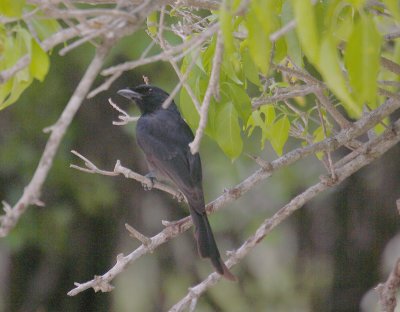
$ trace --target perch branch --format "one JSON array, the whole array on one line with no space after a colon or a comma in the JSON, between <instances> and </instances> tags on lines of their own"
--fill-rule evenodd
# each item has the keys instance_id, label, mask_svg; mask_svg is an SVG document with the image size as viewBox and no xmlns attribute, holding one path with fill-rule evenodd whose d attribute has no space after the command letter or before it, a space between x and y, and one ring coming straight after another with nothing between
<instances>
[{"instance_id":1,"label":"perch branch","mask_svg":"<svg viewBox=\"0 0 400 312\"><path fill-rule=\"evenodd\" d=\"M375 288L379 295L379 299L381 306L381 310L384 312L394 312L397 304L396 296L398 291L400 287L400 257L396 262L393 269L390 274L386 282L380 284Z\"/></svg>"},{"instance_id":2,"label":"perch branch","mask_svg":"<svg viewBox=\"0 0 400 312\"><path fill-rule=\"evenodd\" d=\"M236 186L226 191L220 196L205 207L208 213L218 210L223 206L237 199L264 180L272 175L274 171L287 166L311 154L322 151L332 151L345 144L349 141L359 136L367 131L383 119L400 107L400 101L390 99L375 110L368 113L359 120L353 124L352 128L343 129L336 135L332 138L326 139L320 142L304 147L295 149L270 163L270 165L263 166ZM142 245L119 261L106 273L87 282L76 284L77 286L67 294L73 296L81 292L90 288L97 289L99 283L105 283L109 284L117 275L121 273L126 265L134 261L145 254L157 248L157 247L190 228L192 222L190 216L177 221L181 226L176 226L172 223L159 233L151 238L151 244L147 246ZM336 174L339 175L341 171L337 169ZM219 278L216 273L212 278ZM231 265L228 260L227 266Z\"/></svg>"},{"instance_id":3,"label":"perch branch","mask_svg":"<svg viewBox=\"0 0 400 312\"><path fill-rule=\"evenodd\" d=\"M122 166L118 159L116 163L113 171L108 171L100 169L89 160L85 157L76 151L70 151L75 155L84 161L86 167L82 167L75 165L70 165L70 167L87 173L98 174L109 176L115 176L122 175L129 179L133 179L139 182L143 185L152 185L152 188L158 189L165 192L170 194L179 201L185 200L181 192L178 191L171 187L156 180L152 182L149 178L132 171L126 167Z\"/></svg>"},{"instance_id":4,"label":"perch branch","mask_svg":"<svg viewBox=\"0 0 400 312\"><path fill-rule=\"evenodd\" d=\"M356 158L341 167L336 169L336 179L332 180L330 175L322 177L320 182L308 188L307 190L293 198L290 202L278 211L270 218L266 219L259 227L253 236L249 237L236 251L230 252L230 256L225 265L229 268L236 264L255 248L257 244L265 238L272 230L305 204L322 192L339 184L363 167L382 155L389 149L400 141L400 121L397 121L393 128L387 130L378 138L369 141L365 143L362 150ZM182 311L189 306L193 306L201 294L214 285L222 278L218 273L211 273L203 282L189 289L188 294L170 309L169 312L178 312ZM396 287L389 290L388 299L392 303L393 297L400 284L400 259L395 268L395 273L392 273L387 283L390 283ZM388 312L394 310L383 310Z\"/></svg>"}]
</instances>

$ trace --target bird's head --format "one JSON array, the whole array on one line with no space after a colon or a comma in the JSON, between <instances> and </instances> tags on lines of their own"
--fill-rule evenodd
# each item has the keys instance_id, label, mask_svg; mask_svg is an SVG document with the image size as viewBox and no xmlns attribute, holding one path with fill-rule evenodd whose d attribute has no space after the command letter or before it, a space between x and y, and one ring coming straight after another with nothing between
<instances>
[{"instance_id":1,"label":"bird's head","mask_svg":"<svg viewBox=\"0 0 400 312\"><path fill-rule=\"evenodd\" d=\"M137 86L133 88L127 88L117 91L117 95L118 94L126 98L135 102L138 106L142 114L145 113L150 113L155 111L161 108L164 101L168 98L169 94L163 90L155 86L143 84Z\"/></svg>"}]
</instances>

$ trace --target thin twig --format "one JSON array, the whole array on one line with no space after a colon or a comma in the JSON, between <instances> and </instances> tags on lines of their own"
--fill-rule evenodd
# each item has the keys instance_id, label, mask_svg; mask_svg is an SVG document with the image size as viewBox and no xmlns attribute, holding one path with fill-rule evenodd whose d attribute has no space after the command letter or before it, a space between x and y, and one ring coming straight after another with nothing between
<instances>
[{"instance_id":1,"label":"thin twig","mask_svg":"<svg viewBox=\"0 0 400 312\"><path fill-rule=\"evenodd\" d=\"M129 233L130 233L131 237L135 238L141 242L144 246L149 246L151 243L151 239L147 237L134 228L128 224L126 222L125 227Z\"/></svg>"},{"instance_id":2,"label":"thin twig","mask_svg":"<svg viewBox=\"0 0 400 312\"><path fill-rule=\"evenodd\" d=\"M132 171L129 168L123 167L118 159L116 163L113 171L109 171L100 169L85 157L76 151L70 151L75 155L84 161L86 168L71 164L70 167L84 172L95 174L99 174L107 176L113 176L122 175L129 179L133 179L139 182L143 185L150 186L155 189L158 189L165 192L170 194L179 201L186 200L182 193L171 187L158 181L153 181L148 178L147 177Z\"/></svg>"},{"instance_id":3,"label":"thin twig","mask_svg":"<svg viewBox=\"0 0 400 312\"><path fill-rule=\"evenodd\" d=\"M381 306L381 311L386 312L394 312L397 304L396 296L398 291L400 287L400 257L396 262L386 282L380 284L375 288L379 295L379 299Z\"/></svg>"},{"instance_id":4,"label":"thin twig","mask_svg":"<svg viewBox=\"0 0 400 312\"><path fill-rule=\"evenodd\" d=\"M339 184L363 167L382 155L389 149L400 141L400 120L396 124L396 132L394 135L389 129L382 135L387 139L383 140L379 140L379 144L372 140L364 144L364 153L359 154L356 158L342 167L337 169L337 177L334 181L328 175L318 183L310 187L305 191L295 197L286 205L277 212L270 218L265 220L258 228L252 236L247 239L236 251L230 253L230 257L225 263L229 269L236 264L242 259L275 228L306 203L324 191ZM212 273L201 283L189 289L188 294L172 307L168 312L179 312L184 311L187 307L192 306L197 298L221 279L220 275L216 273ZM400 283L400 263L396 268L396 291ZM388 298L393 298L391 293Z\"/></svg>"},{"instance_id":5,"label":"thin twig","mask_svg":"<svg viewBox=\"0 0 400 312\"><path fill-rule=\"evenodd\" d=\"M216 43L215 52L213 59L213 63L209 81L207 89L205 93L201 108L199 125L196 131L195 137L193 141L189 144L192 155L198 152L200 145L201 139L203 135L205 128L207 124L208 116L208 111L212 96L218 93L219 85L220 70L223 54L223 41L222 32L219 30Z\"/></svg>"},{"instance_id":6,"label":"thin twig","mask_svg":"<svg viewBox=\"0 0 400 312\"><path fill-rule=\"evenodd\" d=\"M343 129L335 136L305 147L295 149L279 158L271 162L271 167L268 166L268 170L261 168L234 187L228 190L205 207L208 213L218 210L223 206L237 199L263 181L267 178L271 176L274 171L287 166L309 155L319 152L328 150L332 151L336 149L364 133L374 126L382 119L389 115L400 107L400 102L392 99L386 102L375 110L365 115L361 119L354 123L353 127L347 129ZM125 257L107 272L87 282L80 284L76 284L76 287L67 294L73 296L87 289L97 287L99 282L104 282L108 284L119 274L123 271L124 267L167 241L190 228L192 223L190 216L175 222L180 225L175 227L173 222L161 232L151 238L152 242L149 247L142 245ZM218 278L220 276L216 273L210 275L212 279ZM230 263L228 260L227 264L229 268ZM340 169L336 172L340 175Z\"/></svg>"},{"instance_id":7,"label":"thin twig","mask_svg":"<svg viewBox=\"0 0 400 312\"><path fill-rule=\"evenodd\" d=\"M118 116L118 117L120 121L113 121L112 124L120 126L125 125L131 122L135 122L141 117L135 116L133 117L131 116L123 110L116 104L113 102L111 98L109 98L108 101L111 106L116 110L122 114Z\"/></svg>"}]
</instances>

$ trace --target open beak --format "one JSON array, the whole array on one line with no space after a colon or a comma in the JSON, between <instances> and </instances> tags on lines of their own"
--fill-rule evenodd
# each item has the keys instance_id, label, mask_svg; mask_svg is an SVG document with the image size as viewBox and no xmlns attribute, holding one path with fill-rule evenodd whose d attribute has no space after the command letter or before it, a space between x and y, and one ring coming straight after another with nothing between
<instances>
[{"instance_id":1,"label":"open beak","mask_svg":"<svg viewBox=\"0 0 400 312\"><path fill-rule=\"evenodd\" d=\"M128 99L133 100L139 100L143 97L142 96L140 93L133 91L129 89L122 89L118 91L117 90L117 95L118 94Z\"/></svg>"}]
</instances>

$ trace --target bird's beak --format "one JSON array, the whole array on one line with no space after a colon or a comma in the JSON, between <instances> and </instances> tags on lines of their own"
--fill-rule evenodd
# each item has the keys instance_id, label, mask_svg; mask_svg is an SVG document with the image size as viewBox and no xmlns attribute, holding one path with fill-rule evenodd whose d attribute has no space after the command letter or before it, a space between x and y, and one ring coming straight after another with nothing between
<instances>
[{"instance_id":1,"label":"bird's beak","mask_svg":"<svg viewBox=\"0 0 400 312\"><path fill-rule=\"evenodd\" d=\"M118 91L117 90L117 95L118 94L122 96L131 100L135 100L135 99L139 100L143 97L142 96L140 93L133 91L129 89L122 89Z\"/></svg>"}]
</instances>

